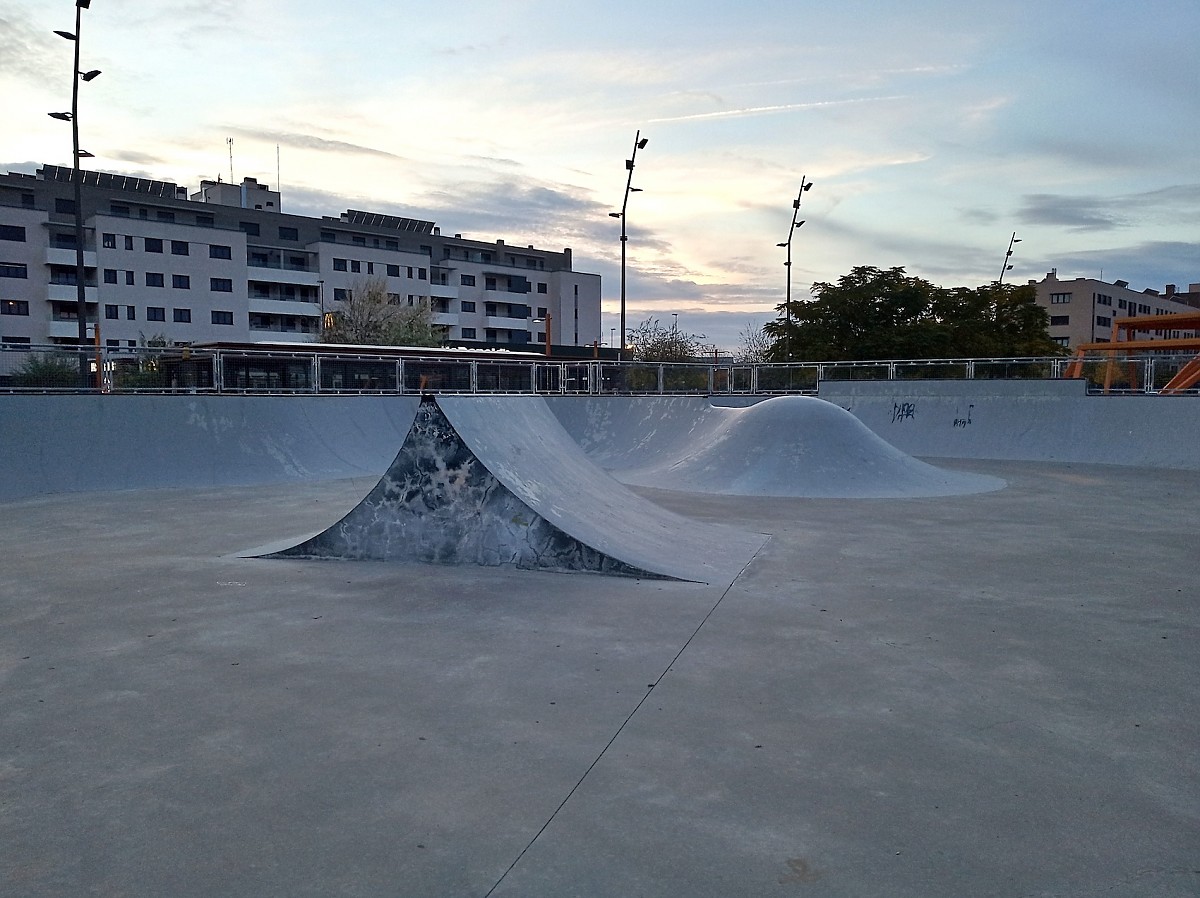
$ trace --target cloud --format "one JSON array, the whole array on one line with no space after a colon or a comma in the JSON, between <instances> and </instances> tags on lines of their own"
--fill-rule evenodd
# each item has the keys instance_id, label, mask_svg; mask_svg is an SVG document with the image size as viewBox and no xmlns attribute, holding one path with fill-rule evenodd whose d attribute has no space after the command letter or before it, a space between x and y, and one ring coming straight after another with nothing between
<instances>
[{"instance_id":1,"label":"cloud","mask_svg":"<svg viewBox=\"0 0 1200 898\"><path fill-rule=\"evenodd\" d=\"M43 28L39 22L36 26L28 15L0 6L0 59L4 60L4 73L23 81L33 81L41 85L46 81L48 73L57 73L61 70L63 82L69 86L71 67L71 53L68 42L53 34L53 26ZM69 17L70 11L65 9L59 27L65 30L71 30L73 25Z\"/></svg>"},{"instance_id":2,"label":"cloud","mask_svg":"<svg viewBox=\"0 0 1200 898\"><path fill-rule=\"evenodd\" d=\"M344 141L327 139L296 132L264 130L225 125L222 129L227 133L265 142L285 145L291 148L298 148L338 154L349 153L359 155L369 155L405 161L411 161L400 155L376 148Z\"/></svg>"},{"instance_id":3,"label":"cloud","mask_svg":"<svg viewBox=\"0 0 1200 898\"><path fill-rule=\"evenodd\" d=\"M1170 217L1175 221L1183 220L1192 221L1200 220L1200 184L1177 185L1139 193L1119 195L1070 196L1057 194L1031 194L1025 196L1019 214L1024 223L1032 225L1061 226L1077 232L1114 230L1133 225L1136 219Z\"/></svg>"},{"instance_id":4,"label":"cloud","mask_svg":"<svg viewBox=\"0 0 1200 898\"><path fill-rule=\"evenodd\" d=\"M1080 276L1101 278L1110 283L1119 278L1128 281L1133 289L1140 290L1149 287L1162 290L1166 283L1174 283L1182 292L1191 283L1200 283L1200 250L1195 242L1171 241L1151 241L1129 245L1058 253L1045 261L1045 272L1057 267L1060 280Z\"/></svg>"},{"instance_id":5,"label":"cloud","mask_svg":"<svg viewBox=\"0 0 1200 898\"><path fill-rule=\"evenodd\" d=\"M817 101L798 103L748 107L737 109L655 118L650 119L650 123L659 123L745 117L750 116L773 114L784 112L857 104L894 101L906 98L902 96L883 96L878 97Z\"/></svg>"}]
</instances>

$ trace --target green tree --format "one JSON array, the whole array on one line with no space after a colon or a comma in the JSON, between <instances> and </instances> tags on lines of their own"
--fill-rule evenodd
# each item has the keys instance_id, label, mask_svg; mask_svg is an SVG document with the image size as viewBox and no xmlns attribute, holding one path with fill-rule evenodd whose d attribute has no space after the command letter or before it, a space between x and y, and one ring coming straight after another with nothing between
<instances>
[{"instance_id":1,"label":"green tree","mask_svg":"<svg viewBox=\"0 0 1200 898\"><path fill-rule=\"evenodd\" d=\"M772 341L769 357L773 360L824 361L1051 355L1061 352L1047 335L1048 316L1035 302L1034 287L993 283L977 288L942 288L920 278L907 275L903 266L886 270L861 265L834 283L820 282L812 286L813 300L792 303L790 317L781 303L779 318L763 327Z\"/></svg>"},{"instance_id":2,"label":"green tree","mask_svg":"<svg viewBox=\"0 0 1200 898\"><path fill-rule=\"evenodd\" d=\"M33 388L71 388L78 387L80 383L80 370L78 361L72 356L59 353L46 353L42 354L31 354L13 374L13 386Z\"/></svg>"},{"instance_id":3,"label":"green tree","mask_svg":"<svg viewBox=\"0 0 1200 898\"><path fill-rule=\"evenodd\" d=\"M347 292L347 298L339 303L339 307L328 315L321 333L321 342L380 345L437 346L442 342L442 329L433 324L433 313L428 300L422 300L413 305L402 305L398 295L388 295L386 280L376 277L356 281Z\"/></svg>"}]
</instances>

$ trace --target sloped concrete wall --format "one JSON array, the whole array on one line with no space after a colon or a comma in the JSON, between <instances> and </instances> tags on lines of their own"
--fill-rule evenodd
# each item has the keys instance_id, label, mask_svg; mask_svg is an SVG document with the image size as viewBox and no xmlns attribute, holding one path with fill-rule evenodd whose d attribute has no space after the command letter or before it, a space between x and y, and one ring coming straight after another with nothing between
<instances>
[{"instance_id":1,"label":"sloped concrete wall","mask_svg":"<svg viewBox=\"0 0 1200 898\"><path fill-rule=\"evenodd\" d=\"M308 480L324 480L380 474L386 470L411 425L419 399L405 396L7 395L0 395L0 500L50 493L107 490L249 485Z\"/></svg>"},{"instance_id":2,"label":"sloped concrete wall","mask_svg":"<svg viewBox=\"0 0 1200 898\"><path fill-rule=\"evenodd\" d=\"M1009 459L1111 464L1200 470L1200 396L1088 396L1083 380L1031 381L967 381L918 381L822 382L818 396L849 411L881 437L904 452L922 457Z\"/></svg>"}]
</instances>

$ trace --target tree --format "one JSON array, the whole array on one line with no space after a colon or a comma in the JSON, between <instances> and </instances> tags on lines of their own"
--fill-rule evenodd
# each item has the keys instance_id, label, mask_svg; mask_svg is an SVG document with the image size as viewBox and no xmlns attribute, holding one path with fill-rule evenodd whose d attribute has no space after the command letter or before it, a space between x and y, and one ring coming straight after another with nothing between
<instances>
[{"instance_id":1,"label":"tree","mask_svg":"<svg viewBox=\"0 0 1200 898\"><path fill-rule=\"evenodd\" d=\"M769 361L772 341L762 326L757 326L752 322L748 322L744 329L739 334L739 342L736 354L736 361L745 364L754 364Z\"/></svg>"},{"instance_id":2,"label":"tree","mask_svg":"<svg viewBox=\"0 0 1200 898\"><path fill-rule=\"evenodd\" d=\"M388 294L386 280L375 277L354 282L338 309L328 314L321 335L321 342L381 345L436 346L441 344L441 333L433 323L433 314L429 301L423 298L412 305L401 305L399 295Z\"/></svg>"},{"instance_id":3,"label":"tree","mask_svg":"<svg viewBox=\"0 0 1200 898\"><path fill-rule=\"evenodd\" d=\"M1035 302L1034 287L993 283L977 288L942 288L920 278L907 275L901 266L886 270L861 265L834 283L820 282L812 286L813 300L792 304L790 317L781 303L780 318L763 326L771 341L770 360L827 361L881 359L908 359L1054 355L1062 351L1047 337L1048 316Z\"/></svg>"},{"instance_id":4,"label":"tree","mask_svg":"<svg viewBox=\"0 0 1200 898\"><path fill-rule=\"evenodd\" d=\"M702 355L702 335L690 334L680 330L676 327L666 328L656 318L648 318L630 332L629 341L633 359L640 361L667 362L685 362L694 360Z\"/></svg>"}]
</instances>

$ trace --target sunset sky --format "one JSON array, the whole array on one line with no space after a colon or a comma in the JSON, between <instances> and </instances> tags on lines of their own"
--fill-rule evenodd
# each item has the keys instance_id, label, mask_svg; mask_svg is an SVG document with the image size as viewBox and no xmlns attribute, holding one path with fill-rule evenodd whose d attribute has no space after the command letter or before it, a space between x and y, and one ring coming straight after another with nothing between
<instances>
[{"instance_id":1,"label":"sunset sky","mask_svg":"<svg viewBox=\"0 0 1200 898\"><path fill-rule=\"evenodd\" d=\"M617 325L620 223L607 214L621 207L627 158L638 130L650 141L638 157L629 209L629 324L653 314L725 347L735 347L739 330L771 319L785 289L784 241L802 175L813 181L794 242L793 293L803 298L814 281L835 280L855 265L896 266L945 286L975 286L998 278L1010 236L1020 237L1007 279L1022 283L1057 268L1060 277L1124 278L1136 289L1200 283L1200 1L1179 0L965 3L961 0L745 2L396 2L392 0L95 0L83 16L83 67L104 73L80 88L81 145L96 155L88 167L167 180L194 189L202 178L230 177L227 138L233 138L233 176L277 185L277 152L284 212L331 216L352 207L434 220L446 234L573 250L577 268L602 274L606 333ZM45 113L70 108L71 44L52 33L75 26L73 0L0 0L0 169L31 172L41 163L70 165L70 130Z\"/></svg>"}]
</instances>

